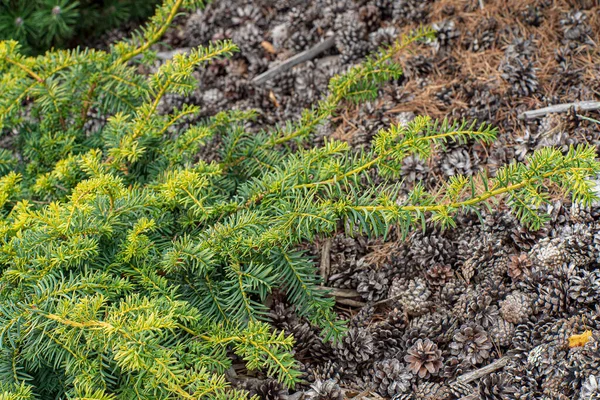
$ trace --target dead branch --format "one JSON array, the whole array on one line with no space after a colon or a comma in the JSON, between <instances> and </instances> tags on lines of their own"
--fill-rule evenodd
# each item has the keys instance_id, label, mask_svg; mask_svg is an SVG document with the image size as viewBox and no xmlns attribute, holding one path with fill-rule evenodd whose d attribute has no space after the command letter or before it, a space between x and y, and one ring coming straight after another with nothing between
<instances>
[{"instance_id":1,"label":"dead branch","mask_svg":"<svg viewBox=\"0 0 600 400\"><path fill-rule=\"evenodd\" d=\"M518 118L522 120L525 119L532 119L542 117L548 114L553 113L563 113L568 111L572 106L578 111L588 111L600 109L600 102L594 101L583 101L581 102L568 103L562 104L554 105L546 107L539 109L526 111L518 115Z\"/></svg>"},{"instance_id":2,"label":"dead branch","mask_svg":"<svg viewBox=\"0 0 600 400\"><path fill-rule=\"evenodd\" d=\"M256 84L261 84L268 81L277 75L290 69L296 65L306 61L310 60L333 46L335 43L335 35L333 35L307 50L296 55L284 61L280 64L255 77L252 82Z\"/></svg>"}]
</instances>

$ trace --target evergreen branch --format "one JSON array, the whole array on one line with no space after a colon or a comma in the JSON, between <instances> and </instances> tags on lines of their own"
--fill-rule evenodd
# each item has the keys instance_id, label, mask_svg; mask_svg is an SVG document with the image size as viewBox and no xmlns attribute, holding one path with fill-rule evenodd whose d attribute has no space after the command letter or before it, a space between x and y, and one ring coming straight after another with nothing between
<instances>
[{"instance_id":1,"label":"evergreen branch","mask_svg":"<svg viewBox=\"0 0 600 400\"><path fill-rule=\"evenodd\" d=\"M168 2L167 2L159 8L156 15L153 19L151 27L144 35L145 42L140 46L120 56L120 62L126 62L143 53L147 50L162 37L171 24L185 0L173 0ZM168 14L164 17L165 9Z\"/></svg>"}]
</instances>

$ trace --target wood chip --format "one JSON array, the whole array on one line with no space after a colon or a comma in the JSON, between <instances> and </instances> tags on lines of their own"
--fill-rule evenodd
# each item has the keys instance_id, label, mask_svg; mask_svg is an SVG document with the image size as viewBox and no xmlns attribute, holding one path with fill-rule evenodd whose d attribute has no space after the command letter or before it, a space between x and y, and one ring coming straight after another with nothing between
<instances>
[{"instance_id":1,"label":"wood chip","mask_svg":"<svg viewBox=\"0 0 600 400\"><path fill-rule=\"evenodd\" d=\"M262 47L268 52L272 54L276 54L277 52L275 48L270 42L266 41L262 41L261 44Z\"/></svg>"}]
</instances>

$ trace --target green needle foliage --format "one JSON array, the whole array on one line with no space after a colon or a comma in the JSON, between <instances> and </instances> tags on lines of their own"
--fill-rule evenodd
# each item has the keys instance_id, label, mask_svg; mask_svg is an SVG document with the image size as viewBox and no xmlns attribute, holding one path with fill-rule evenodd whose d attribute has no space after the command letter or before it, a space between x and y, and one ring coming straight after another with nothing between
<instances>
[{"instance_id":1,"label":"green needle foliage","mask_svg":"<svg viewBox=\"0 0 600 400\"><path fill-rule=\"evenodd\" d=\"M196 106L185 106L166 115L157 111L165 94L188 94L196 87L193 71L214 59L229 56L237 47L226 41L178 55L147 77L140 76L132 60L152 61L151 48L180 10L201 7L199 0L165 0L146 29L127 42L115 44L109 52L86 50L52 51L36 58L23 56L17 41L0 42L0 126L2 134L15 136L14 154L3 150L0 159L0 398L147 399L243 399L247 394L230 388L224 374L231 366L231 354L241 357L249 370L260 369L291 387L299 378L290 352L294 339L271 330L266 319L265 299L274 289L284 292L300 314L322 328L324 338L337 340L345 331L332 309L333 301L321 288L313 260L296 245L344 228L350 233L385 234L393 224L407 232L429 219L450 227L457 212L470 211L503 195L522 222L536 229L545 220L540 206L554 194L571 195L573 200L588 203L594 198L589 179L600 170L592 146L578 146L565 154L553 149L540 150L523 163L506 166L494 176L454 177L437 193L428 193L419 185L405 198L394 184L372 185L369 177L376 171L386 183L397 176L403 158L412 154L425 158L450 140L492 142L496 130L485 125L433 121L421 116L407 126L393 126L378 133L371 150L356 154L343 142L327 141L323 147L297 151L315 128L345 104L375 97L379 85L403 73L394 59L399 50L432 33L422 29L331 81L329 95L295 122L256 134L243 129L252 112L230 111L189 127L189 118L200 112ZM217 135L220 141L220 163L197 160L200 148ZM107 117L106 123L90 121L92 112Z\"/></svg>"},{"instance_id":2,"label":"green needle foliage","mask_svg":"<svg viewBox=\"0 0 600 400\"><path fill-rule=\"evenodd\" d=\"M69 0L0 0L0 40L15 40L20 42L24 50L36 53L42 52L51 47L62 47L68 44L71 39L97 35L109 29L117 27L127 21L140 21L150 15L158 3L158 0L81 0L77 1Z\"/></svg>"}]
</instances>

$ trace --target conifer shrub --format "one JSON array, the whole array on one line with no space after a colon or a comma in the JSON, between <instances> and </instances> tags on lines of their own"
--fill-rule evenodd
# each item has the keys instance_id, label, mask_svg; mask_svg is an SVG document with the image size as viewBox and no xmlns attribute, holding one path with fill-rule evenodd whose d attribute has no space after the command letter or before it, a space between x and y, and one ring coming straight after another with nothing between
<instances>
[{"instance_id":1,"label":"conifer shrub","mask_svg":"<svg viewBox=\"0 0 600 400\"><path fill-rule=\"evenodd\" d=\"M158 2L157 0L19 0L0 0L0 40L15 40L21 43L21 49L30 52L41 52L51 47L62 47L68 44L74 38L83 38L92 35L98 35L109 29L117 27L127 21L139 22L151 15Z\"/></svg>"},{"instance_id":2,"label":"conifer shrub","mask_svg":"<svg viewBox=\"0 0 600 400\"><path fill-rule=\"evenodd\" d=\"M432 35L428 30L417 31L329 82L329 95L295 121L260 133L249 133L244 125L255 113L231 109L197 125L187 123L200 109L190 104L167 114L159 113L161 98L170 93L185 95L195 89L194 70L217 58L228 56L237 49L231 42L220 42L177 55L149 76L140 75L134 63L152 61L151 45L159 39L180 9L193 9L202 5L198 0L165 0L147 27L129 41L114 44L108 52L85 49L51 51L39 57L23 56L15 40L0 43L0 127L2 135L13 135L13 148L0 151L0 397L7 399L52 398L97 399L243 399L247 394L230 388L225 376L235 355L244 360L249 370L259 369L292 387L299 377L291 351L293 338L272 330L267 322L265 300L274 289L284 292L300 314L322 329L324 340L338 340L344 333L344 324L332 310L333 300L322 291L313 260L296 245L344 229L349 233L384 235L393 225L406 234L429 220L450 229L457 212L474 212L502 197L524 224L536 229L547 219L542 206L557 194L588 205L594 198L591 179L600 169L593 146L575 146L564 152L551 148L539 150L524 162L504 166L493 176L455 176L434 193L418 185L405 197L394 183L405 156L427 157L450 141L493 141L497 131L490 126L417 118L407 126L395 125L378 132L371 149L357 154L345 143L328 139L322 147L304 149L310 133L345 104L374 98L380 85L403 74L394 56L411 43ZM198 156L204 144L219 137L219 161L207 163ZM371 183L374 173L381 177L379 185Z\"/></svg>"}]
</instances>

